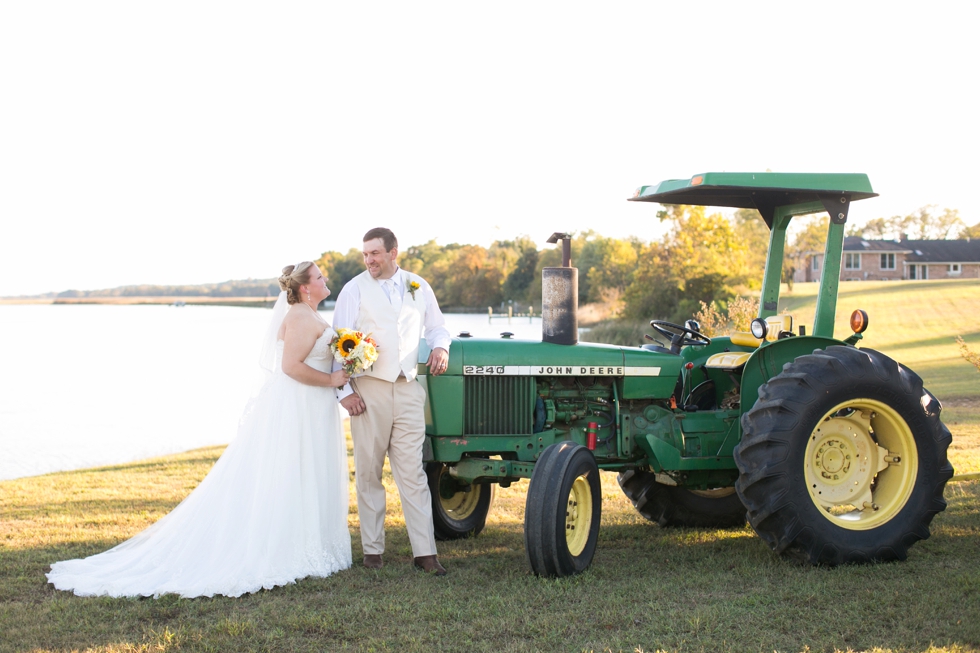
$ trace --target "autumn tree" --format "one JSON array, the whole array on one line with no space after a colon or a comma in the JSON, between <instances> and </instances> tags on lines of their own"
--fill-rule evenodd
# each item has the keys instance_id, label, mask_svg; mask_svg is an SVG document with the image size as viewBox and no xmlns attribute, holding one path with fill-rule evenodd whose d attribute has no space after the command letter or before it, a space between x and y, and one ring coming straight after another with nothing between
<instances>
[{"instance_id":1,"label":"autumn tree","mask_svg":"<svg viewBox=\"0 0 980 653\"><path fill-rule=\"evenodd\" d=\"M878 240L891 239L891 227L889 221L884 218L881 217L870 220L863 225L852 225L847 231L845 235Z\"/></svg>"},{"instance_id":2,"label":"autumn tree","mask_svg":"<svg viewBox=\"0 0 980 653\"><path fill-rule=\"evenodd\" d=\"M329 280L328 284L332 291L335 298L343 286L360 273L365 270L362 251L352 248L345 254L331 251L325 252L315 262Z\"/></svg>"},{"instance_id":3,"label":"autumn tree","mask_svg":"<svg viewBox=\"0 0 980 653\"><path fill-rule=\"evenodd\" d=\"M625 293L624 316L636 319L662 318L680 322L698 312L701 302L708 304L717 300L725 300L734 296L736 287L745 286L748 278L747 259L747 247L728 219L722 214L706 215L705 206L668 206L658 214L659 219L672 222L672 228L663 241L647 245L640 254L635 274Z\"/></svg>"},{"instance_id":4,"label":"autumn tree","mask_svg":"<svg viewBox=\"0 0 980 653\"><path fill-rule=\"evenodd\" d=\"M502 298L503 273L501 267L501 248L488 250L478 245L468 245L452 244L442 247L433 240L423 245L409 247L399 259L400 266L425 278L432 287L441 304L447 307L460 307L480 309L499 304Z\"/></svg>"},{"instance_id":5,"label":"autumn tree","mask_svg":"<svg viewBox=\"0 0 980 653\"><path fill-rule=\"evenodd\" d=\"M643 244L636 239L624 240L595 236L583 246L580 270L580 303L617 301L623 294L631 282ZM582 278L586 281L583 290Z\"/></svg>"},{"instance_id":6,"label":"autumn tree","mask_svg":"<svg viewBox=\"0 0 980 653\"><path fill-rule=\"evenodd\" d=\"M513 246L519 254L510 271L506 274L502 290L504 301L513 301L522 305L532 303L528 293L533 285L540 285L539 279L536 275L539 253L535 243L528 237L524 236L513 241Z\"/></svg>"},{"instance_id":7,"label":"autumn tree","mask_svg":"<svg viewBox=\"0 0 980 653\"><path fill-rule=\"evenodd\" d=\"M430 240L426 244L410 246L400 254L398 262L399 266L406 270L419 275L427 280L443 306L453 306L445 300L445 290L450 279L454 274L453 265L460 245L452 244L445 246L438 245L435 240Z\"/></svg>"},{"instance_id":8,"label":"autumn tree","mask_svg":"<svg viewBox=\"0 0 980 653\"><path fill-rule=\"evenodd\" d=\"M829 226L829 216L823 213L794 217L791 231L787 236L787 243L784 250L784 281L786 281L787 266L791 265L794 269L801 269L809 264L811 255L820 255L824 252Z\"/></svg>"},{"instance_id":9,"label":"autumn tree","mask_svg":"<svg viewBox=\"0 0 980 653\"><path fill-rule=\"evenodd\" d=\"M974 225L969 227L965 227L959 234L959 239L976 239L980 238L980 221Z\"/></svg>"},{"instance_id":10,"label":"autumn tree","mask_svg":"<svg viewBox=\"0 0 980 653\"><path fill-rule=\"evenodd\" d=\"M767 258L770 235L770 230L759 212L754 209L739 209L734 213L733 222L739 238L745 243L747 252L746 264L749 272L749 287L755 289L760 288Z\"/></svg>"},{"instance_id":11,"label":"autumn tree","mask_svg":"<svg viewBox=\"0 0 980 653\"><path fill-rule=\"evenodd\" d=\"M906 237L912 240L940 240L953 238L966 229L957 209L944 208L940 214L936 205L927 205L907 215L888 218L875 218L860 226L856 225L848 230L847 235L873 239L891 239L898 240Z\"/></svg>"}]
</instances>

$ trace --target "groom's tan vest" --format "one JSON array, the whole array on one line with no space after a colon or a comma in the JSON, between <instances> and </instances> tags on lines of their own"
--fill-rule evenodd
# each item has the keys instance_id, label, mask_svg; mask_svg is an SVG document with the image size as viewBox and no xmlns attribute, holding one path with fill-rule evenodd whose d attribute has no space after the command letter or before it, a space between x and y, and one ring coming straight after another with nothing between
<instances>
[{"instance_id":1,"label":"groom's tan vest","mask_svg":"<svg viewBox=\"0 0 980 653\"><path fill-rule=\"evenodd\" d=\"M360 306L355 328L371 336L378 344L379 358L365 375L393 382L402 374L410 381L416 377L418 352L425 320L425 300L421 290L415 292L414 298L408 290L408 284L412 281L421 282L421 278L399 269L401 285L404 293L400 312L393 307L380 283L366 271L354 278L360 292Z\"/></svg>"}]
</instances>

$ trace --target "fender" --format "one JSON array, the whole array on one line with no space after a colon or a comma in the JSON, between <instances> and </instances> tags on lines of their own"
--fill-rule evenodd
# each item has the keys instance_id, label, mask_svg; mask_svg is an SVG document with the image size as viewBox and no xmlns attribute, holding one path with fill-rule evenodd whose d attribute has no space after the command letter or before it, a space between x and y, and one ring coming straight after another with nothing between
<instances>
[{"instance_id":1,"label":"fender","mask_svg":"<svg viewBox=\"0 0 980 653\"><path fill-rule=\"evenodd\" d=\"M830 346L847 345L847 343L835 339L818 336L797 336L765 343L761 345L746 363L742 373L740 392L741 411L743 414L753 407L758 398L759 388L771 378L781 372L784 364L792 361L800 356L809 354L818 349L823 349Z\"/></svg>"}]
</instances>

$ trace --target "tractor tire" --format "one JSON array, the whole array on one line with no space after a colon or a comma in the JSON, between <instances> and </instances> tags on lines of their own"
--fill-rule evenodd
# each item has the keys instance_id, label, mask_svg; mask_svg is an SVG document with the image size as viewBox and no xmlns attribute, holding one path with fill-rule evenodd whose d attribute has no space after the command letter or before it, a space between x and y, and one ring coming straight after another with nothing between
<instances>
[{"instance_id":1,"label":"tractor tire","mask_svg":"<svg viewBox=\"0 0 980 653\"><path fill-rule=\"evenodd\" d=\"M548 577L564 577L582 572L590 565L595 552L601 515L601 492L598 466L592 453L583 446L566 441L551 445L543 452L534 466L526 498L524 539L527 558L534 575Z\"/></svg>"},{"instance_id":2,"label":"tractor tire","mask_svg":"<svg viewBox=\"0 0 980 653\"><path fill-rule=\"evenodd\" d=\"M618 475L617 479L622 490L643 517L663 527L730 528L742 527L746 520L746 511L733 487L702 491L691 490L683 487L670 486L656 482L654 473L638 470L629 470Z\"/></svg>"},{"instance_id":3,"label":"tractor tire","mask_svg":"<svg viewBox=\"0 0 980 653\"><path fill-rule=\"evenodd\" d=\"M807 564L824 565L905 559L910 545L929 536L929 522L945 508L944 486L954 472L946 457L951 435L940 419L941 406L914 372L875 350L834 346L797 358L759 389L759 400L742 418L743 437L733 452L740 474L735 486L755 531L775 552Z\"/></svg>"},{"instance_id":4,"label":"tractor tire","mask_svg":"<svg viewBox=\"0 0 980 653\"><path fill-rule=\"evenodd\" d=\"M494 495L494 484L474 484L467 486L458 483L448 474L449 466L438 462L431 462L426 464L426 470L431 498L435 539L442 541L457 540L476 536L483 530Z\"/></svg>"}]
</instances>

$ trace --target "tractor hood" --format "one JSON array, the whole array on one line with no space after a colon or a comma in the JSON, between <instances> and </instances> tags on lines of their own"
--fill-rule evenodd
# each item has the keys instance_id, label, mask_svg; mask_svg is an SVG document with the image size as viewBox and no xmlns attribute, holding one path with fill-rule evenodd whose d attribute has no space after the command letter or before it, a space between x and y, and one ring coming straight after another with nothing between
<instances>
[{"instance_id":1,"label":"tractor hood","mask_svg":"<svg viewBox=\"0 0 980 653\"><path fill-rule=\"evenodd\" d=\"M445 376L481 377L496 376L562 377L603 377L622 380L623 399L669 396L677 381L684 361L680 356L637 348L591 343L570 346L537 341L512 339L454 338L451 343L449 365ZM419 375L428 374L424 364L430 352L423 340L419 355Z\"/></svg>"}]
</instances>

